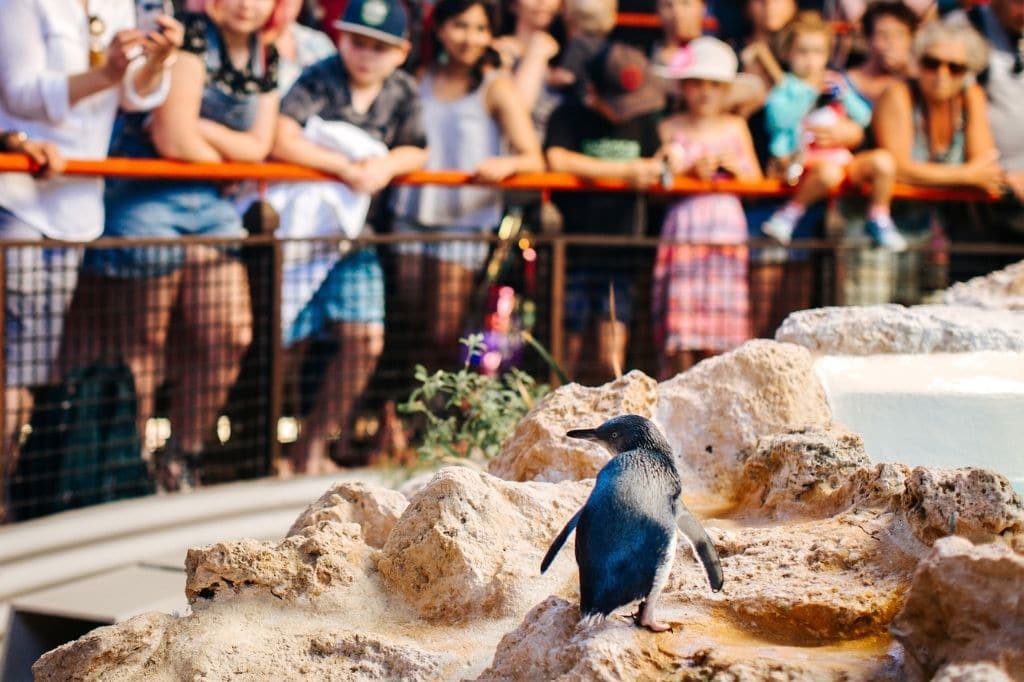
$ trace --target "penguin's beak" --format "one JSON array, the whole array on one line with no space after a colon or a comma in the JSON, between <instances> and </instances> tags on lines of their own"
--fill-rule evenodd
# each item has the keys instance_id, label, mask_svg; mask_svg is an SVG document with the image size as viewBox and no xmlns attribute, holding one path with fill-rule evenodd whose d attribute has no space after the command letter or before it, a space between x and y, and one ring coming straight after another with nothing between
<instances>
[{"instance_id":1,"label":"penguin's beak","mask_svg":"<svg viewBox=\"0 0 1024 682\"><path fill-rule=\"evenodd\" d=\"M570 430L565 434L569 437L597 442L601 442L601 440L597 434L595 429L578 429L574 430Z\"/></svg>"}]
</instances>

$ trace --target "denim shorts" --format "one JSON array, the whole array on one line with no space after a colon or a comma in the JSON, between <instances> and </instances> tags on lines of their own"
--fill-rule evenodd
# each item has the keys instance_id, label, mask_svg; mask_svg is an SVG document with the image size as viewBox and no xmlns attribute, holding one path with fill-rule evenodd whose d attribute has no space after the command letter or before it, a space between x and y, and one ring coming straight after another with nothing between
<instances>
[{"instance_id":1,"label":"denim shorts","mask_svg":"<svg viewBox=\"0 0 1024 682\"><path fill-rule=\"evenodd\" d=\"M63 332L65 316L76 286L82 249L77 247L62 247L52 248L25 247L5 250L6 279L5 286L5 380L7 386L35 386L50 383L53 364L58 352ZM36 241L44 238L40 231L23 222L7 210L0 208L0 240Z\"/></svg>"},{"instance_id":2,"label":"denim shorts","mask_svg":"<svg viewBox=\"0 0 1024 682\"><path fill-rule=\"evenodd\" d=\"M394 252L404 255L418 255L431 257L441 261L458 264L472 270L479 270L487 260L490 244L483 241L462 241L418 242L397 242L393 247ZM393 233L407 235L448 233L458 235L480 235L494 233L495 226L478 227L452 226L424 226L408 218L396 217L392 227Z\"/></svg>"},{"instance_id":3,"label":"denim shorts","mask_svg":"<svg viewBox=\"0 0 1024 682\"><path fill-rule=\"evenodd\" d=\"M384 283L383 272L374 248L363 248L348 254L335 264L312 298L302 309L289 329L285 330L283 342L286 347L302 340L323 334L331 322L383 323L385 310L384 303ZM288 296L287 290L281 295Z\"/></svg>"},{"instance_id":4,"label":"denim shorts","mask_svg":"<svg viewBox=\"0 0 1024 682\"><path fill-rule=\"evenodd\" d=\"M566 284L564 294L564 326L569 333L584 333L588 324L596 319L608 320L610 316L609 283L614 291L616 320L628 325L631 317L631 302L630 291L633 277L631 273L608 268L592 267L570 267L566 270Z\"/></svg>"},{"instance_id":5,"label":"denim shorts","mask_svg":"<svg viewBox=\"0 0 1024 682\"><path fill-rule=\"evenodd\" d=\"M211 184L181 183L111 182L105 194L106 220L103 237L154 238L174 238L192 236L221 237L242 237L246 235L239 216L232 203L220 195L219 188ZM185 262L185 247L168 245L131 248L92 249L86 257L83 269L89 273L118 278L142 278L168 275L179 269Z\"/></svg>"}]
</instances>

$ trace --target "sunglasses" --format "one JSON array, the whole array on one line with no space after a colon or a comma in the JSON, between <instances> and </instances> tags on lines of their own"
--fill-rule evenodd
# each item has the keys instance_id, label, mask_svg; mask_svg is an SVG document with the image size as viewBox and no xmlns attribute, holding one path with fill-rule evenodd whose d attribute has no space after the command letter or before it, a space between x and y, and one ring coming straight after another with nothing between
<instances>
[{"instance_id":1,"label":"sunglasses","mask_svg":"<svg viewBox=\"0 0 1024 682\"><path fill-rule=\"evenodd\" d=\"M937 71L944 65L953 76L962 76L966 74L968 70L968 66L964 63L948 61L929 55L925 55L920 58L920 65L922 69L930 71Z\"/></svg>"}]
</instances>

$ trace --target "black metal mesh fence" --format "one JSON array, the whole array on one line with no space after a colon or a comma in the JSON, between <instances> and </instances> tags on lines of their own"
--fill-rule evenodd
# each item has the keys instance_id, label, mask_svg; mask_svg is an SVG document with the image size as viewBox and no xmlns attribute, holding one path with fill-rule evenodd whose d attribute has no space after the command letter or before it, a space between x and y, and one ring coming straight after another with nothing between
<instances>
[{"instance_id":1,"label":"black metal mesh fence","mask_svg":"<svg viewBox=\"0 0 1024 682\"><path fill-rule=\"evenodd\" d=\"M4 255L4 514L11 521L119 498L233 480L293 472L316 472L403 455L415 426L395 410L414 387L414 365L453 370L468 362L459 338L479 333L485 352L468 360L480 372L498 373L517 366L544 382L554 378L550 366L522 338L525 330L552 352L571 378L595 385L633 367L663 378L756 336L771 336L786 314L807 307L847 303L920 302L959 274L992 270L1020 257L1003 249L971 249L928 240L896 255L858 242L802 241L786 249L762 240L736 244L665 243L651 237L542 235L517 232L508 238L384 235L363 240L280 241L260 234L244 241L206 240L178 243L103 241L77 246L2 243Z\"/></svg>"}]
</instances>

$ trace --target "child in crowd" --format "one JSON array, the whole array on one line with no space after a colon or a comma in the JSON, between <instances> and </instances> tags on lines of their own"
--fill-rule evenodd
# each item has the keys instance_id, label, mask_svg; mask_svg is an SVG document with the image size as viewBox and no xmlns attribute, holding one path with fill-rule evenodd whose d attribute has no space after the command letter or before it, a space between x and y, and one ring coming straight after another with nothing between
<instances>
[{"instance_id":1,"label":"child in crowd","mask_svg":"<svg viewBox=\"0 0 1024 682\"><path fill-rule=\"evenodd\" d=\"M763 232L783 244L789 244L796 224L811 204L825 197L847 178L856 185L869 184L871 193L867 229L878 246L895 251L906 250L906 241L899 233L889 212L896 170L893 158L889 152L877 149L854 154L850 151L863 141L864 129L871 121L871 107L850 88L842 77L826 70L832 43L832 30L818 12L801 12L784 30L780 45L790 70L769 95L766 110L770 152L779 172L800 181L796 194L762 226Z\"/></svg>"},{"instance_id":2,"label":"child in crowd","mask_svg":"<svg viewBox=\"0 0 1024 682\"><path fill-rule=\"evenodd\" d=\"M399 0L352 0L336 26L341 30L338 56L330 57L306 69L283 100L273 152L274 158L304 165L335 175L359 193L379 194L396 176L422 168L428 158L416 82L400 68L409 54L407 17ZM302 356L301 343L321 334L331 334L339 341L340 349L330 360L294 448L293 466L297 472L321 473L337 469L328 452L328 437L340 434L338 459L350 458L351 432L355 403L372 376L384 344L384 276L374 249L365 248L347 254L331 268L322 284L286 332L285 342L293 356ZM303 126L312 119L322 122L346 122L370 134L389 148L386 154L355 162L342 153L315 143L304 137ZM381 227L384 198L378 195L371 204L366 221L370 227Z\"/></svg>"},{"instance_id":3,"label":"child in crowd","mask_svg":"<svg viewBox=\"0 0 1024 682\"><path fill-rule=\"evenodd\" d=\"M284 96L300 75L304 68L335 54L337 50L333 40L325 33L302 24L298 20L303 8L304 0L282 0L283 12L282 29L274 44L280 55L278 80L280 94Z\"/></svg>"},{"instance_id":4,"label":"child in crowd","mask_svg":"<svg viewBox=\"0 0 1024 682\"><path fill-rule=\"evenodd\" d=\"M567 42L552 72L551 81L557 85L571 89L570 97L583 98L586 93L586 65L604 46L611 32L615 26L617 13L617 0L565 0L563 8L563 21L566 30Z\"/></svg>"},{"instance_id":5,"label":"child in crowd","mask_svg":"<svg viewBox=\"0 0 1024 682\"><path fill-rule=\"evenodd\" d=\"M545 147L549 167L554 171L571 173L587 179L622 179L639 188L655 183L662 172L657 125L658 114L664 106L664 93L648 71L648 61L638 49L611 41L587 64L588 93L585 99L566 102L553 112L547 128ZM597 320L597 360L605 378L624 363L630 308L630 291L634 271L614 250L597 247L582 247L569 250L565 292L565 320L567 332L566 368L572 376L579 363L588 324ZM610 193L596 194L573 192L553 194L553 200L564 217L564 233L630 234L636 230L637 198L628 194ZM615 319L611 319L609 286L614 293Z\"/></svg>"},{"instance_id":6,"label":"child in crowd","mask_svg":"<svg viewBox=\"0 0 1024 682\"><path fill-rule=\"evenodd\" d=\"M740 345L750 337L747 259L747 224L741 203L733 194L715 193L690 196L671 207L662 227L660 245L656 257L652 295L652 308L661 379L666 379L686 369L704 356ZM684 111L666 118L658 128L671 173L705 180L722 177L756 181L762 177L747 124L742 117L726 113L728 93L737 73L737 57L728 45L712 37L698 37L688 44L688 59L671 59L671 65L658 71L666 78L680 80Z\"/></svg>"},{"instance_id":7,"label":"child in crowd","mask_svg":"<svg viewBox=\"0 0 1024 682\"><path fill-rule=\"evenodd\" d=\"M214 246L186 245L90 250L83 266L83 289L107 298L92 321L101 328L88 351L100 356L116 348L132 369L137 390L140 432L153 412L157 389L167 377L174 389L170 395L171 437L154 456L158 485L167 491L184 490L199 484L203 448L236 379L253 334L248 274L236 251ZM206 0L195 4L198 12L183 15L184 45L172 68L168 99L150 115L129 115L111 145L111 155L141 158L162 157L194 162L263 161L271 149L279 102L277 91L277 53L272 44L280 25L280 3L276 0ZM232 203L215 183L199 181L152 182L147 180L127 179L107 182L105 197L106 221L103 236L124 238L241 237L246 233Z\"/></svg>"},{"instance_id":8,"label":"child in crowd","mask_svg":"<svg viewBox=\"0 0 1024 682\"><path fill-rule=\"evenodd\" d=\"M470 171L480 180L496 183L516 173L542 171L544 166L539 143L527 109L511 77L498 69L498 55L489 47L495 26L495 7L490 0L442 0L434 7L438 61L423 72L419 86L428 144L428 169L457 169ZM406 319L416 319L417 328L424 330L423 365L433 368L459 356L458 340L464 325L473 282L487 256L487 242L451 241L430 243L408 242L397 245L398 291L407 311ZM502 217L501 191L486 187L449 187L426 185L400 188L395 204L395 232L406 234L434 234L440 232L477 235L495 231Z\"/></svg>"}]
</instances>

